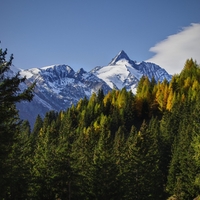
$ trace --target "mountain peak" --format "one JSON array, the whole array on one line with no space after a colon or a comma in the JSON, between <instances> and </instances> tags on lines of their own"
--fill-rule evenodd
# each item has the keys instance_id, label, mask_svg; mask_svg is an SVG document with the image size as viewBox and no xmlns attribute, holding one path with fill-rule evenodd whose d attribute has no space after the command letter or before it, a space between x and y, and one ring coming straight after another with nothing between
<instances>
[{"instance_id":1,"label":"mountain peak","mask_svg":"<svg viewBox=\"0 0 200 200\"><path fill-rule=\"evenodd\" d=\"M80 74L86 73L86 71L82 68L81 68L76 72Z\"/></svg>"},{"instance_id":2,"label":"mountain peak","mask_svg":"<svg viewBox=\"0 0 200 200\"><path fill-rule=\"evenodd\" d=\"M130 59L126 53L124 52L126 51L121 50L112 60L109 64L109 65L116 64L116 62L117 62L122 59L124 59L128 61L130 61Z\"/></svg>"}]
</instances>

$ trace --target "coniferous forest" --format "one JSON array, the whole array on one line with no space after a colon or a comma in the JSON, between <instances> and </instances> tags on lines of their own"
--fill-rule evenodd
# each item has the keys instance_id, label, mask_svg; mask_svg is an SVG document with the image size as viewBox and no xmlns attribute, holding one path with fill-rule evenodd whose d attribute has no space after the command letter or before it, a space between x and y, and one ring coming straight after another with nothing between
<instances>
[{"instance_id":1,"label":"coniferous forest","mask_svg":"<svg viewBox=\"0 0 200 200\"><path fill-rule=\"evenodd\" d=\"M15 103L25 100L30 101L34 94L34 84L23 91L19 91L19 83L26 81L17 74L14 78L6 78L5 73L11 65L13 56L6 62L6 51L0 50L0 199L28 199L39 200L43 199L94 200L162 200L166 199L185 200L197 199L200 194L200 66L191 59L187 60L181 73L173 76L170 82L165 81L156 83L154 79L150 80L146 77L141 78L135 96L131 91L121 90L112 90L106 95L100 89L97 94L93 94L90 99L83 98L76 104L64 111L57 113L53 111L46 113L44 120L38 115L32 131L28 121L20 121Z\"/></svg>"}]
</instances>

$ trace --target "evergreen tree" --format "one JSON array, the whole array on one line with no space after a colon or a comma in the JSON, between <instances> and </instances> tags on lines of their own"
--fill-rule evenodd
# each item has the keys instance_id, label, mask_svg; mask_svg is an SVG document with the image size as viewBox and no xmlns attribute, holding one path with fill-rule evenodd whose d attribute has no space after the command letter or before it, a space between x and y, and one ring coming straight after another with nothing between
<instances>
[{"instance_id":1,"label":"evergreen tree","mask_svg":"<svg viewBox=\"0 0 200 200\"><path fill-rule=\"evenodd\" d=\"M71 183L71 186L73 189L71 196L72 196L72 199L94 199L94 193L93 189L94 179L97 177L94 177L94 167L93 160L94 148L97 143L98 139L99 136L96 134L94 129L90 127L86 128L82 131L79 132L79 136L78 137L75 141L72 146L72 150L70 155L71 157L71 164L74 174L75 174L73 179Z\"/></svg>"},{"instance_id":2,"label":"evergreen tree","mask_svg":"<svg viewBox=\"0 0 200 200\"><path fill-rule=\"evenodd\" d=\"M98 104L99 103L103 103L104 95L104 93L102 89L100 89L98 90L97 99Z\"/></svg>"},{"instance_id":3,"label":"evergreen tree","mask_svg":"<svg viewBox=\"0 0 200 200\"><path fill-rule=\"evenodd\" d=\"M61 143L58 143L59 139L52 137L52 127L55 123L49 124L49 126L45 125L40 129L39 134L37 138L34 152L32 160L33 164L32 166L31 173L32 179L30 185L30 198L39 199L55 199L61 196L64 191L62 180L64 181L65 179L64 173L63 173L65 169L60 167L68 166L63 164L63 162L67 162L66 158L68 154L65 155L65 161L61 162L64 156L63 151L65 144ZM63 191L59 191L62 189L59 187L62 187ZM60 177L62 173L62 178Z\"/></svg>"},{"instance_id":4,"label":"evergreen tree","mask_svg":"<svg viewBox=\"0 0 200 200\"><path fill-rule=\"evenodd\" d=\"M197 168L196 174L195 177L194 183L198 190L198 195L200 195L200 125L199 121L200 121L199 115L200 107L200 100L199 102L200 95L199 95L196 101L196 102L194 110L192 117L193 117L193 137L192 144L191 144L194 151L194 158Z\"/></svg>"},{"instance_id":5,"label":"evergreen tree","mask_svg":"<svg viewBox=\"0 0 200 200\"><path fill-rule=\"evenodd\" d=\"M137 132L136 128L132 125L130 133L128 136L127 140L125 141L124 148L120 146L120 153L121 155L119 165L120 168L119 173L120 187L120 194L123 196L119 199L126 199L130 200L135 199L140 199L139 193L140 189L139 183L138 170L140 166L140 164L138 154L138 150L136 147L136 138Z\"/></svg>"},{"instance_id":6,"label":"evergreen tree","mask_svg":"<svg viewBox=\"0 0 200 200\"><path fill-rule=\"evenodd\" d=\"M20 84L24 82L27 79L19 77L19 73L12 77L9 77L7 73L9 71L12 64L13 57L11 54L10 60L6 61L7 50L4 51L0 48L0 173L0 198L2 199L7 198L5 199L10 199L10 198L14 199L16 198L15 194L16 188L12 188L15 186L11 186L13 180L11 176L12 172L9 170L13 170L10 167L10 161L9 157L12 153L13 149L16 144L16 139L18 136L20 129L20 121L18 115L18 111L17 111L15 103L22 101L30 101L33 97L33 92L34 84L22 91L20 89Z\"/></svg>"},{"instance_id":7,"label":"evergreen tree","mask_svg":"<svg viewBox=\"0 0 200 200\"><path fill-rule=\"evenodd\" d=\"M109 199L118 199L118 187L117 175L118 173L113 154L112 144L112 140L110 132L107 128L108 121L107 117L103 117L101 121L101 130L100 137L98 143L95 147L94 152L94 159L93 157L94 165L94 176L95 178L93 184L93 191L95 196L94 199L100 199L104 200Z\"/></svg>"},{"instance_id":8,"label":"evergreen tree","mask_svg":"<svg viewBox=\"0 0 200 200\"><path fill-rule=\"evenodd\" d=\"M7 188L7 192L10 193L10 197L8 196L5 198L12 199L27 199L29 194L29 185L31 178L30 169L32 165L31 160L32 156L31 151L32 151L31 147L30 134L30 124L26 121L24 121L21 125L19 133L14 137L15 141L12 146L12 150L9 154L8 158L6 159L6 163L7 169L9 172L9 184Z\"/></svg>"},{"instance_id":9,"label":"evergreen tree","mask_svg":"<svg viewBox=\"0 0 200 200\"><path fill-rule=\"evenodd\" d=\"M156 128L154 123L152 122L149 129L146 123L144 122L141 127L140 130L137 135L136 139L137 159L138 159L140 164L137 169L137 183L139 188L138 189L137 193L138 199L158 199L162 198L162 194L163 182L161 175L160 162L160 155L158 141L158 130L157 132L155 128Z\"/></svg>"},{"instance_id":10,"label":"evergreen tree","mask_svg":"<svg viewBox=\"0 0 200 200\"><path fill-rule=\"evenodd\" d=\"M74 191L78 191L76 187L74 187L74 183L77 179L76 178L75 170L73 168L73 163L74 159L71 155L72 153L71 134L60 134L60 132L56 141L55 139L51 142L52 150L51 156L52 168L51 174L52 184L53 182L52 188L54 196L54 198L61 199L74 199Z\"/></svg>"},{"instance_id":11,"label":"evergreen tree","mask_svg":"<svg viewBox=\"0 0 200 200\"><path fill-rule=\"evenodd\" d=\"M185 104L182 110L182 118L180 123L178 132L175 138L173 145L173 150L172 159L170 164L168 180L167 188L170 194L175 194L178 199L190 199L196 197L198 194L198 190L194 183L195 178L198 171L199 171L193 158L194 156L194 150L191 145L193 137L194 137L193 132L193 120L190 116L191 111L191 107L187 104Z\"/></svg>"},{"instance_id":12,"label":"evergreen tree","mask_svg":"<svg viewBox=\"0 0 200 200\"><path fill-rule=\"evenodd\" d=\"M34 136L35 138L37 136L39 132L43 125L43 121L41 117L39 116L41 115L38 115L35 122L32 133Z\"/></svg>"}]
</instances>

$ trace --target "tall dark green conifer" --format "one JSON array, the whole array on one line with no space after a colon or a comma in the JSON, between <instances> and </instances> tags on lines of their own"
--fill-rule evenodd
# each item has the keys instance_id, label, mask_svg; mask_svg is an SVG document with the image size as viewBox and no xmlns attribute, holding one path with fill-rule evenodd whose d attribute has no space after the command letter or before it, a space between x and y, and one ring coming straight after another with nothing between
<instances>
[{"instance_id":1,"label":"tall dark green conifer","mask_svg":"<svg viewBox=\"0 0 200 200\"><path fill-rule=\"evenodd\" d=\"M158 141L158 131L156 126L155 121L152 121L148 126L144 121L137 135L136 140L137 158L138 159L140 164L139 163L137 174L137 183L139 187L138 190L138 199L151 199L153 200L162 198L163 181L161 175L162 175L160 167L160 155Z\"/></svg>"},{"instance_id":2,"label":"tall dark green conifer","mask_svg":"<svg viewBox=\"0 0 200 200\"><path fill-rule=\"evenodd\" d=\"M187 200L194 198L199 194L198 192L198 188L194 183L196 175L197 174L199 170L195 162L194 157L194 150L191 144L193 140L194 134L194 120L191 114L193 109L193 106L186 103L185 104L182 110L181 108L182 118L179 127L178 133L175 138L173 145L173 150L172 159L170 164L167 188L170 194L175 194L178 199L189 199Z\"/></svg>"},{"instance_id":3,"label":"tall dark green conifer","mask_svg":"<svg viewBox=\"0 0 200 200\"><path fill-rule=\"evenodd\" d=\"M16 108L15 103L22 101L30 101L33 97L33 92L34 84L22 91L20 89L20 83L25 82L25 78L21 78L19 73L12 77L10 77L5 73L9 72L12 63L13 58L12 54L10 58L7 62L6 60L7 49L4 51L0 48L0 173L0 199L16 199L16 188L14 188L16 185L13 186L13 179L12 174L13 172L14 162L10 163L10 158L8 157L12 154L13 148L16 144L18 135L20 130L20 123L18 116L18 112ZM13 157L12 160L16 160ZM11 163L12 167L9 167ZM14 180L17 181L19 180Z\"/></svg>"},{"instance_id":4,"label":"tall dark green conifer","mask_svg":"<svg viewBox=\"0 0 200 200\"><path fill-rule=\"evenodd\" d=\"M95 132L93 128L89 127L87 129L81 130L78 133L78 138L74 142L72 146L72 150L70 155L71 161L71 165L75 176L73 178L71 182L71 186L73 190L71 195L73 199L94 199L94 193L93 188L94 180L96 177L94 175L94 167L93 158L94 148L98 140L97 139L98 137Z\"/></svg>"},{"instance_id":5,"label":"tall dark green conifer","mask_svg":"<svg viewBox=\"0 0 200 200\"><path fill-rule=\"evenodd\" d=\"M137 132L136 128L132 125L131 130L125 143L123 150L119 153L121 153L121 157L119 165L120 168L119 173L120 187L119 189L122 196L120 199L125 199L123 200L130 199L128 200L135 199L140 199L139 193L140 187L139 185L138 170L140 166L138 155L138 150L135 145L136 145L136 140Z\"/></svg>"},{"instance_id":6,"label":"tall dark green conifer","mask_svg":"<svg viewBox=\"0 0 200 200\"><path fill-rule=\"evenodd\" d=\"M94 153L94 159L93 157L94 165L94 172L93 187L93 191L95 195L94 199L100 199L104 200L111 199L118 199L118 195L117 197L118 192L117 188L119 187L117 179L118 170L117 169L113 153L113 144L112 146L113 141L112 140L110 131L108 129L108 120L106 116L102 116L101 123L101 130L99 139L97 145L95 146Z\"/></svg>"},{"instance_id":7,"label":"tall dark green conifer","mask_svg":"<svg viewBox=\"0 0 200 200\"><path fill-rule=\"evenodd\" d=\"M43 125L43 121L41 117L39 116L41 115L38 115L35 122L32 133L34 136L35 138L37 136L39 132Z\"/></svg>"}]
</instances>

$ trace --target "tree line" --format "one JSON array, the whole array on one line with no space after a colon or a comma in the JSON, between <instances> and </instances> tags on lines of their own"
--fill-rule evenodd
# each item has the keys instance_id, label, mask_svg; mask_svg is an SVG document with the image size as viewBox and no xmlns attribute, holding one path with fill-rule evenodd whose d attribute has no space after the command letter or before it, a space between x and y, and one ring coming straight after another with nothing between
<instances>
[{"instance_id":1,"label":"tree line","mask_svg":"<svg viewBox=\"0 0 200 200\"><path fill-rule=\"evenodd\" d=\"M19 92L19 83L26 81L18 75L10 79L4 76L12 62L12 56L9 62L5 60L6 51L0 50L0 167L0 199L89 199L113 200L130 199L147 200L164 199L193 199L200 194L200 121L199 113L200 109L200 67L193 59L187 60L181 73L173 76L170 82L165 81L156 83L154 79L150 80L145 76L141 78L135 96L131 91L121 90L113 90L106 94L101 90L93 94L89 99L83 98L76 104L64 111L57 112L49 111L43 119L38 115L32 131L28 121L20 121L16 110L15 103L24 100L30 101L33 96L34 83L24 91Z\"/></svg>"}]
</instances>

